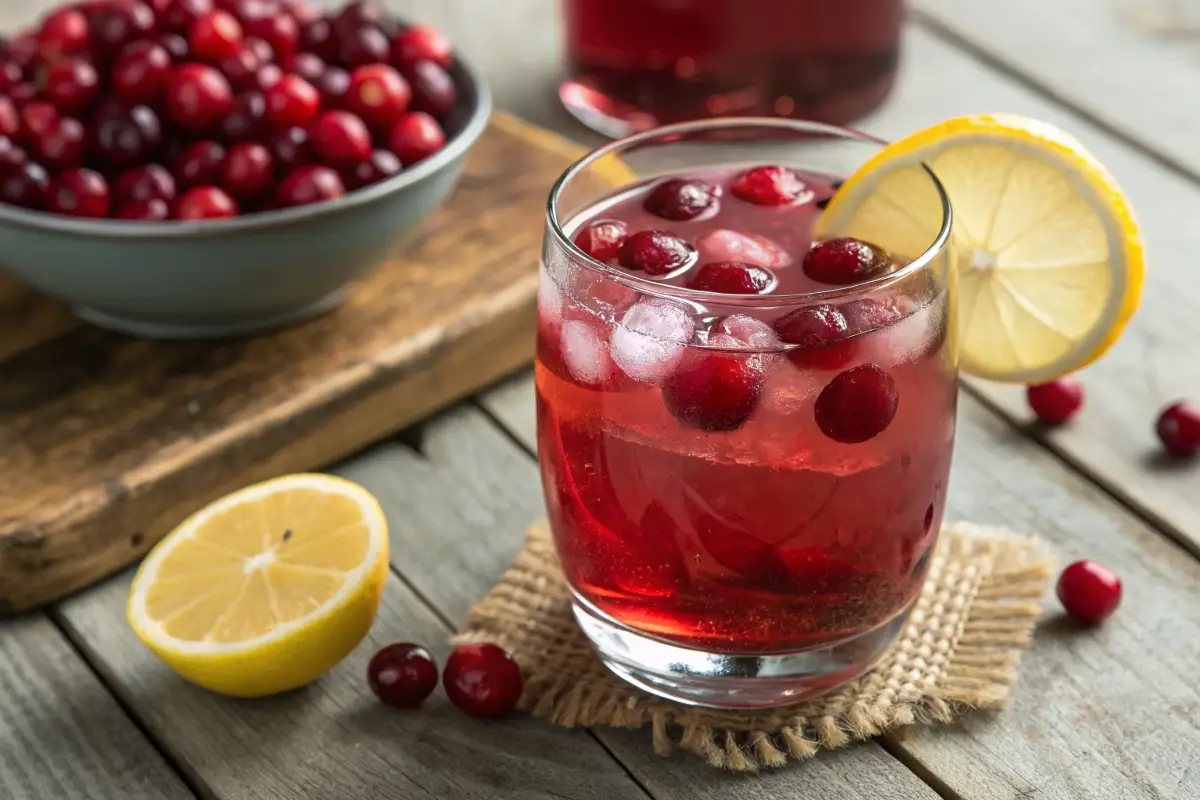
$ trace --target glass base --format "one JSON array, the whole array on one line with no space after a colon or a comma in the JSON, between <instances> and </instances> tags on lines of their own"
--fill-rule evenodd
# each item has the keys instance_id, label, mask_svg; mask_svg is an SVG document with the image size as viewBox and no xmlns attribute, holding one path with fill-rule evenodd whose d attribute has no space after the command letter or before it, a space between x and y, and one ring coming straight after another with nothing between
<instances>
[{"instance_id":1,"label":"glass base","mask_svg":"<svg viewBox=\"0 0 1200 800\"><path fill-rule=\"evenodd\" d=\"M867 672L878 661L901 632L916 600L887 623L864 633L823 647L794 652L757 655L712 653L671 644L625 627L575 594L573 606L575 617L607 668L631 684L660 697L688 705L728 709L784 707L827 693Z\"/></svg>"}]
</instances>

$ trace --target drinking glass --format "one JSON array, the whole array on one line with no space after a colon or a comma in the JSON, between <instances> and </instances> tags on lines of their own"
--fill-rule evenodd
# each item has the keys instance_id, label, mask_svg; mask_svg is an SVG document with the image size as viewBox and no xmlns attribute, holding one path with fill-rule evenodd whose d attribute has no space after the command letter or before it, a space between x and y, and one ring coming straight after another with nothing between
<instances>
[{"instance_id":1,"label":"drinking glass","mask_svg":"<svg viewBox=\"0 0 1200 800\"><path fill-rule=\"evenodd\" d=\"M638 134L596 150L571 166L551 189L540 277L536 374L539 460L549 519L580 627L610 669L638 687L686 703L719 707L767 707L788 704L828 690L865 672L897 637L920 591L941 524L954 434L957 366L953 337L954 278L946 251L952 212L938 179L924 167L902 185L905 194L880 199L911 220L905 235L885 243L896 261L895 271L857 285L786 294L725 295L674 285L594 260L573 242L582 221L599 215L641 225L623 196L667 175L730 173L754 164L783 164L837 185L883 146L877 139L837 127L761 117L685 123ZM837 343L803 348L760 335L789 313L833 307L862 322ZM698 364L752 375L762 383L743 395L680 399L680 385ZM764 212L780 236L807 237L822 203ZM736 211L688 223L697 240L739 224ZM893 416L883 430L872 433L874 401ZM867 391L866 404L846 403L846 391ZM838 235L863 235L852 221Z\"/></svg>"}]
</instances>

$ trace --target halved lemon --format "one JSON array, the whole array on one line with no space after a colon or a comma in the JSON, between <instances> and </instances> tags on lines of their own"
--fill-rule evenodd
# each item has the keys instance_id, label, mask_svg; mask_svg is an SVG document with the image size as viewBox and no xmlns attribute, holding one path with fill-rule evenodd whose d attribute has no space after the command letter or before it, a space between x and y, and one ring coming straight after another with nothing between
<instances>
[{"instance_id":1,"label":"halved lemon","mask_svg":"<svg viewBox=\"0 0 1200 800\"><path fill-rule=\"evenodd\" d=\"M818 223L817 236L856 236L908 257L920 254L934 240L943 219L940 198L920 164L927 164L947 190L953 208L954 226L948 253L958 280L959 304L957 335L961 370L977 376L1004 382L1040 383L1077 370L1101 356L1117 339L1140 302L1144 273L1144 249L1134 211L1110 173L1077 140L1051 125L1013 114L965 116L942 122L887 146L843 184Z\"/></svg>"},{"instance_id":2,"label":"halved lemon","mask_svg":"<svg viewBox=\"0 0 1200 800\"><path fill-rule=\"evenodd\" d=\"M328 475L299 473L256 484L218 500L192 515L160 542L146 558L132 581L126 618L141 641L184 678L213 691L230 696L259 697L297 688L323 675L349 653L367 633L377 612L388 572L388 540L386 520L377 500L362 486Z\"/></svg>"}]
</instances>

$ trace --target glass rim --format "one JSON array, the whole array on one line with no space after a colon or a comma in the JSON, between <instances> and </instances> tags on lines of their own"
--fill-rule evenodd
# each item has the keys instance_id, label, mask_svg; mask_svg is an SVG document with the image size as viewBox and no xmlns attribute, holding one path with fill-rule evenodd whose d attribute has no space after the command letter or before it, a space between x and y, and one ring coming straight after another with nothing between
<instances>
[{"instance_id":1,"label":"glass rim","mask_svg":"<svg viewBox=\"0 0 1200 800\"><path fill-rule=\"evenodd\" d=\"M919 164L936 189L942 208L942 221L938 233L922 253L895 271L855 284L787 294L733 295L672 285L655 279L634 275L597 260L578 247L563 229L557 208L560 197L568 184L596 161L642 143L669 136L722 129L763 127L826 135L838 139L877 144L881 149L889 145L888 141L857 130L813 121L766 117L723 117L665 125L617 139L590 151L568 166L552 186L547 201L547 227L571 257L589 269L648 295L705 302L717 302L729 306L767 307L823 301L867 294L890 285L922 270L932 262L947 244L952 228L953 214L947 191L925 161Z\"/></svg>"}]
</instances>

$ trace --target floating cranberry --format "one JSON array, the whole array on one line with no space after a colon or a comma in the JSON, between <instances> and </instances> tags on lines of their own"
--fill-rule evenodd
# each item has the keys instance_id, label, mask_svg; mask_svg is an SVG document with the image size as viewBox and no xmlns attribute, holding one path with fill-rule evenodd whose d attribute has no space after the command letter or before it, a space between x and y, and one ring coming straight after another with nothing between
<instances>
[{"instance_id":1,"label":"floating cranberry","mask_svg":"<svg viewBox=\"0 0 1200 800\"><path fill-rule=\"evenodd\" d=\"M337 59L339 48L339 42L331 21L325 18L318 18L302 28L301 33L300 46L303 51L312 52L328 63Z\"/></svg>"},{"instance_id":2,"label":"floating cranberry","mask_svg":"<svg viewBox=\"0 0 1200 800\"><path fill-rule=\"evenodd\" d=\"M439 123L429 114L422 112L409 112L402 116L393 126L388 138L388 146L401 160L406 166L410 166L431 156L442 149L445 143L445 135Z\"/></svg>"},{"instance_id":3,"label":"floating cranberry","mask_svg":"<svg viewBox=\"0 0 1200 800\"><path fill-rule=\"evenodd\" d=\"M39 55L43 62L52 64L63 58L86 53L90 46L90 28L88 18L82 11L72 7L65 7L52 12L45 18L37 35Z\"/></svg>"},{"instance_id":4,"label":"floating cranberry","mask_svg":"<svg viewBox=\"0 0 1200 800\"><path fill-rule=\"evenodd\" d=\"M344 109L351 81L350 73L339 67L329 65L314 84L320 93L322 106L325 110Z\"/></svg>"},{"instance_id":5,"label":"floating cranberry","mask_svg":"<svg viewBox=\"0 0 1200 800\"><path fill-rule=\"evenodd\" d=\"M211 11L199 17L193 22L188 31L188 43L192 57L211 62L216 62L235 55L241 47L244 37L243 28L237 19L226 11Z\"/></svg>"},{"instance_id":6,"label":"floating cranberry","mask_svg":"<svg viewBox=\"0 0 1200 800\"><path fill-rule=\"evenodd\" d=\"M382 64L372 64L356 68L351 75L351 80L345 103L346 109L359 116L368 126L377 130L388 130L407 110L412 99L412 93L406 80L392 67Z\"/></svg>"},{"instance_id":7,"label":"floating cranberry","mask_svg":"<svg viewBox=\"0 0 1200 800\"><path fill-rule=\"evenodd\" d=\"M177 208L177 217L181 220L189 221L230 218L238 215L238 206L234 199L220 188L213 186L197 186L187 191L179 200Z\"/></svg>"},{"instance_id":8,"label":"floating cranberry","mask_svg":"<svg viewBox=\"0 0 1200 800\"><path fill-rule=\"evenodd\" d=\"M1040 421L1050 425L1056 425L1064 423L1073 417L1082 407L1084 399L1083 387L1075 378L1064 377L1047 383L1027 387L1026 392L1028 404Z\"/></svg>"},{"instance_id":9,"label":"floating cranberry","mask_svg":"<svg viewBox=\"0 0 1200 800\"><path fill-rule=\"evenodd\" d=\"M274 172L274 165L269 150L261 144L250 142L242 142L231 147L222 165L222 185L236 198L243 201L255 198L264 193L270 186Z\"/></svg>"},{"instance_id":10,"label":"floating cranberry","mask_svg":"<svg viewBox=\"0 0 1200 800\"><path fill-rule=\"evenodd\" d=\"M14 138L20 133L21 123L20 115L15 105L10 98L0 95L0 135L6 136L10 138Z\"/></svg>"},{"instance_id":11,"label":"floating cranberry","mask_svg":"<svg viewBox=\"0 0 1200 800\"><path fill-rule=\"evenodd\" d=\"M300 39L300 30L295 18L284 13L277 13L245 22L247 35L261 39L271 46L276 58L282 61L298 52Z\"/></svg>"},{"instance_id":12,"label":"floating cranberry","mask_svg":"<svg viewBox=\"0 0 1200 800\"><path fill-rule=\"evenodd\" d=\"M1156 432L1166 451L1171 455L1177 457L1189 457L1200 453L1200 405L1186 401L1179 401L1165 408L1156 422Z\"/></svg>"},{"instance_id":13,"label":"floating cranberry","mask_svg":"<svg viewBox=\"0 0 1200 800\"><path fill-rule=\"evenodd\" d=\"M46 170L35 162L28 161L0 176L0 202L29 209L38 210L44 206L46 193L50 180Z\"/></svg>"},{"instance_id":14,"label":"floating cranberry","mask_svg":"<svg viewBox=\"0 0 1200 800\"><path fill-rule=\"evenodd\" d=\"M688 351L663 386L663 399L670 413L685 424L704 431L730 431L741 427L756 410L762 395L764 376L761 359L752 356L698 351Z\"/></svg>"},{"instance_id":15,"label":"floating cranberry","mask_svg":"<svg viewBox=\"0 0 1200 800\"><path fill-rule=\"evenodd\" d=\"M621 247L627 238L628 230L626 224L622 221L610 220L600 220L591 223L580 232L574 240L576 245L588 255L601 262L606 262L617 257Z\"/></svg>"},{"instance_id":16,"label":"floating cranberry","mask_svg":"<svg viewBox=\"0 0 1200 800\"><path fill-rule=\"evenodd\" d=\"M836 238L814 244L805 256L803 262L803 270L808 277L821 283L836 285L847 285L869 280L889 272L893 266L891 259L883 250L869 243L853 238Z\"/></svg>"},{"instance_id":17,"label":"floating cranberry","mask_svg":"<svg viewBox=\"0 0 1200 800\"><path fill-rule=\"evenodd\" d=\"M776 278L769 270L755 265L736 262L714 262L703 265L692 277L688 285L692 289L728 294L763 294L768 292L776 285Z\"/></svg>"},{"instance_id":18,"label":"floating cranberry","mask_svg":"<svg viewBox=\"0 0 1200 800\"><path fill-rule=\"evenodd\" d=\"M108 216L110 207L110 188L101 174L89 169L74 169L63 172L50 183L46 204L49 211L69 216L84 218L104 218Z\"/></svg>"},{"instance_id":19,"label":"floating cranberry","mask_svg":"<svg viewBox=\"0 0 1200 800\"><path fill-rule=\"evenodd\" d=\"M699 179L669 179L660 183L651 190L644 201L644 209L661 218L677 221L693 220L703 214L715 212L720 194L719 187Z\"/></svg>"},{"instance_id":20,"label":"floating cranberry","mask_svg":"<svg viewBox=\"0 0 1200 800\"><path fill-rule=\"evenodd\" d=\"M629 236L619 251L618 258L621 265L629 270L642 271L652 276L662 276L689 268L696 259L696 251L688 242L666 231L654 230L645 230Z\"/></svg>"},{"instance_id":21,"label":"floating cranberry","mask_svg":"<svg viewBox=\"0 0 1200 800\"><path fill-rule=\"evenodd\" d=\"M103 57L110 58L116 55L128 44L137 39L143 38L155 28L155 14L146 4L131 1L119 3L107 3L94 7L90 13L89 23L92 46Z\"/></svg>"},{"instance_id":22,"label":"floating cranberry","mask_svg":"<svg viewBox=\"0 0 1200 800\"><path fill-rule=\"evenodd\" d=\"M461 645L454 650L447 661L443 675L443 684L447 695L454 705L469 715L477 717L499 717L514 709L519 701L523 688L523 680L518 665L507 652L493 643Z\"/></svg>"},{"instance_id":23,"label":"floating cranberry","mask_svg":"<svg viewBox=\"0 0 1200 800\"><path fill-rule=\"evenodd\" d=\"M215 10L213 0L172 0L158 17L159 27L166 32L186 35L195 21Z\"/></svg>"},{"instance_id":24,"label":"floating cranberry","mask_svg":"<svg viewBox=\"0 0 1200 800\"><path fill-rule=\"evenodd\" d=\"M171 33L163 33L154 37L153 41L166 50L174 62L181 63L188 59L190 52L186 38L179 34Z\"/></svg>"},{"instance_id":25,"label":"floating cranberry","mask_svg":"<svg viewBox=\"0 0 1200 800\"><path fill-rule=\"evenodd\" d=\"M453 80L445 70L432 62L422 61L404 69L402 74L409 84L412 92L412 108L416 111L426 112L436 117L443 117L452 110L457 100L457 89Z\"/></svg>"},{"instance_id":26,"label":"floating cranberry","mask_svg":"<svg viewBox=\"0 0 1200 800\"><path fill-rule=\"evenodd\" d=\"M375 149L368 160L357 165L343 173L343 181L348 190L353 190L382 181L400 172L403 167L398 157L390 151Z\"/></svg>"},{"instance_id":27,"label":"floating cranberry","mask_svg":"<svg viewBox=\"0 0 1200 800\"><path fill-rule=\"evenodd\" d=\"M343 195L346 189L338 173L329 167L318 165L307 165L300 167L287 176L279 186L276 196L277 203L283 207L299 206L333 200Z\"/></svg>"},{"instance_id":28,"label":"floating cranberry","mask_svg":"<svg viewBox=\"0 0 1200 800\"><path fill-rule=\"evenodd\" d=\"M803 307L786 315L775 321L774 329L782 342L799 346L787 352L789 359L798 366L834 369L846 364L853 356L853 344L847 340L850 334L847 320L840 310L827 304Z\"/></svg>"},{"instance_id":29,"label":"floating cranberry","mask_svg":"<svg viewBox=\"0 0 1200 800\"><path fill-rule=\"evenodd\" d=\"M214 141L202 140L190 145L178 156L173 165L172 172L180 189L185 189L200 185L216 183L219 179L220 169L226 155L225 147Z\"/></svg>"},{"instance_id":30,"label":"floating cranberry","mask_svg":"<svg viewBox=\"0 0 1200 800\"><path fill-rule=\"evenodd\" d=\"M1120 579L1109 569L1095 562L1083 560L1071 564L1062 571L1057 584L1057 594L1060 601L1069 614L1079 621L1090 624L1097 624L1109 617L1116 609L1121 601L1122 587Z\"/></svg>"},{"instance_id":31,"label":"floating cranberry","mask_svg":"<svg viewBox=\"0 0 1200 800\"><path fill-rule=\"evenodd\" d=\"M396 34L391 41L391 63L398 68L407 68L421 61L430 61L448 70L453 60L452 48L449 39L433 27L425 25L415 25Z\"/></svg>"},{"instance_id":32,"label":"floating cranberry","mask_svg":"<svg viewBox=\"0 0 1200 800\"><path fill-rule=\"evenodd\" d=\"M307 129L297 126L292 126L279 129L270 134L265 143L271 153L274 162L282 173L292 172L296 167L309 163L311 159Z\"/></svg>"},{"instance_id":33,"label":"floating cranberry","mask_svg":"<svg viewBox=\"0 0 1200 800\"><path fill-rule=\"evenodd\" d=\"M377 27L361 27L354 30L342 32L339 36L340 46L338 52L340 62L350 69L369 64L388 62L390 48L387 38Z\"/></svg>"},{"instance_id":34,"label":"floating cranberry","mask_svg":"<svg viewBox=\"0 0 1200 800\"><path fill-rule=\"evenodd\" d=\"M231 87L225 77L212 66L190 63L177 68L168 85L166 95L166 107L171 118L183 128L194 133L198 133L211 129L221 117L229 113L233 106L233 96Z\"/></svg>"},{"instance_id":35,"label":"floating cranberry","mask_svg":"<svg viewBox=\"0 0 1200 800\"><path fill-rule=\"evenodd\" d=\"M853 444L865 442L880 434L890 425L896 414L899 399L894 381L888 373L874 364L863 364L840 373L819 393L814 408L816 421L823 434L840 443Z\"/></svg>"},{"instance_id":36,"label":"floating cranberry","mask_svg":"<svg viewBox=\"0 0 1200 800\"><path fill-rule=\"evenodd\" d=\"M807 187L795 172L787 168L779 166L760 166L741 173L731 185L731 191L738 198L761 206L775 206L791 203L807 192Z\"/></svg>"},{"instance_id":37,"label":"floating cranberry","mask_svg":"<svg viewBox=\"0 0 1200 800\"><path fill-rule=\"evenodd\" d=\"M161 45L149 40L142 40L128 45L121 53L110 74L110 81L117 96L129 103L155 103L163 96L173 71L173 63L171 54Z\"/></svg>"},{"instance_id":38,"label":"floating cranberry","mask_svg":"<svg viewBox=\"0 0 1200 800\"><path fill-rule=\"evenodd\" d=\"M281 66L285 71L299 76L314 85L320 79L327 67L324 61L318 56L312 53L300 52L289 56L282 61Z\"/></svg>"},{"instance_id":39,"label":"floating cranberry","mask_svg":"<svg viewBox=\"0 0 1200 800\"><path fill-rule=\"evenodd\" d=\"M258 75L267 65L253 48L243 45L236 53L219 61L216 66L229 83L234 90L243 90L259 86Z\"/></svg>"},{"instance_id":40,"label":"floating cranberry","mask_svg":"<svg viewBox=\"0 0 1200 800\"><path fill-rule=\"evenodd\" d=\"M102 115L94 128L92 145L94 154L104 164L122 168L152 161L160 152L163 141L162 126L157 114L147 105L136 105L120 109Z\"/></svg>"},{"instance_id":41,"label":"floating cranberry","mask_svg":"<svg viewBox=\"0 0 1200 800\"><path fill-rule=\"evenodd\" d=\"M218 123L218 130L222 138L230 143L234 143L247 139L256 139L264 132L267 103L263 93L255 89L241 93L235 100L233 110Z\"/></svg>"},{"instance_id":42,"label":"floating cranberry","mask_svg":"<svg viewBox=\"0 0 1200 800\"><path fill-rule=\"evenodd\" d=\"M438 683L438 669L431 655L421 646L409 643L401 643L387 646L378 651L369 662L367 673L370 687L377 697L386 704L398 708L417 708L432 692Z\"/></svg>"},{"instance_id":43,"label":"floating cranberry","mask_svg":"<svg viewBox=\"0 0 1200 800\"><path fill-rule=\"evenodd\" d=\"M82 123L72 117L62 117L54 122L46 132L35 141L36 150L42 162L58 170L83 165L86 149L86 131Z\"/></svg>"},{"instance_id":44,"label":"floating cranberry","mask_svg":"<svg viewBox=\"0 0 1200 800\"><path fill-rule=\"evenodd\" d=\"M169 220L171 208L167 200L157 199L135 200L123 204L119 207L115 216L118 219L130 221L144 221L155 222Z\"/></svg>"},{"instance_id":45,"label":"floating cranberry","mask_svg":"<svg viewBox=\"0 0 1200 800\"><path fill-rule=\"evenodd\" d=\"M277 125L307 125L315 119L320 109L320 96L317 90L299 75L285 75L266 92L266 110L267 118Z\"/></svg>"},{"instance_id":46,"label":"floating cranberry","mask_svg":"<svg viewBox=\"0 0 1200 800\"><path fill-rule=\"evenodd\" d=\"M176 181L170 171L158 164L151 163L129 169L120 175L116 183L115 197L120 204L157 199L170 202L176 198Z\"/></svg>"}]
</instances>

